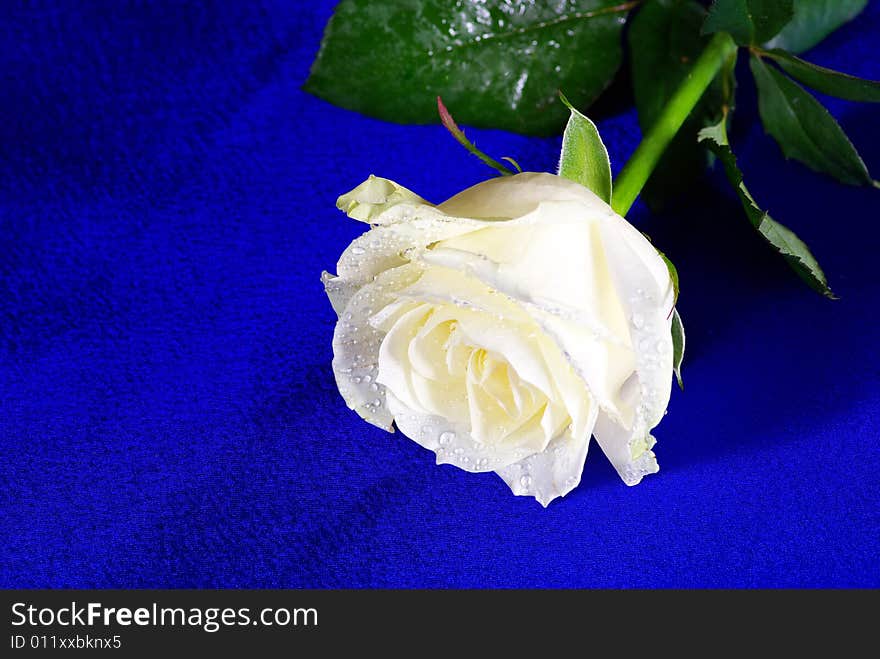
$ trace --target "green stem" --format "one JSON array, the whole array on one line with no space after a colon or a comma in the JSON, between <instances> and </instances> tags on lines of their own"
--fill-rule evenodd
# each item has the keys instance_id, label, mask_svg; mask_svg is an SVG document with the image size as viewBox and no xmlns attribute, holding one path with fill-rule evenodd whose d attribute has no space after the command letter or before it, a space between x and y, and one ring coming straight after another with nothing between
<instances>
[{"instance_id":1,"label":"green stem","mask_svg":"<svg viewBox=\"0 0 880 659\"><path fill-rule=\"evenodd\" d=\"M612 207L621 217L626 214L641 191L667 147L730 55L736 52L736 45L727 33L718 33L711 40L694 64L687 76L670 99L656 122L644 136L642 141L615 181L613 186Z\"/></svg>"}]
</instances>

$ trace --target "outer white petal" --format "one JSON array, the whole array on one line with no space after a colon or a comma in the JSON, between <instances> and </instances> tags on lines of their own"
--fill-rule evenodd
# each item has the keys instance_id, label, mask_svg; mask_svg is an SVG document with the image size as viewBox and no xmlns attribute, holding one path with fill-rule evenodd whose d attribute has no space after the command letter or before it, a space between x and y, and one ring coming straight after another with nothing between
<instances>
[{"instance_id":1,"label":"outer white petal","mask_svg":"<svg viewBox=\"0 0 880 659\"><path fill-rule=\"evenodd\" d=\"M568 364L586 385L592 398L610 415L625 424L633 417L631 401L622 395L625 390L624 384L632 373L635 365L632 349L603 339L579 323L567 320L533 307L532 312L542 329L559 347Z\"/></svg>"},{"instance_id":2,"label":"outer white petal","mask_svg":"<svg viewBox=\"0 0 880 659\"><path fill-rule=\"evenodd\" d=\"M387 221L384 225L375 226L354 240L343 252L337 264L338 277L326 272L322 274L322 281L337 315L346 305L353 294L381 273L410 262L411 254L423 249L431 243L473 230L475 222L446 217L430 206L416 206L405 203L400 203L385 211L376 219Z\"/></svg>"},{"instance_id":3,"label":"outer white petal","mask_svg":"<svg viewBox=\"0 0 880 659\"><path fill-rule=\"evenodd\" d=\"M597 418L598 407L593 404L586 432L578 435L567 432L553 440L544 451L532 455L518 462L497 471L498 475L509 485L514 494L521 496L532 496L545 507L554 499L568 493L579 484L589 446L591 430Z\"/></svg>"},{"instance_id":4,"label":"outer white petal","mask_svg":"<svg viewBox=\"0 0 880 659\"><path fill-rule=\"evenodd\" d=\"M672 377L671 312L674 295L666 266L653 248L632 226L614 215L603 222L603 232L612 278L629 320L630 335L635 355L635 375L625 383L621 391L623 397L631 399L635 406L632 423L621 424L619 420L601 415L595 431L596 438L624 481L631 485L638 483L644 475L656 472L658 467L650 448L654 441L648 432L661 420L669 401Z\"/></svg>"},{"instance_id":5,"label":"outer white petal","mask_svg":"<svg viewBox=\"0 0 880 659\"><path fill-rule=\"evenodd\" d=\"M493 178L466 189L438 206L439 210L449 215L466 218L485 219L506 219L517 218L532 212L541 202L556 201L576 201L595 196L582 185L566 179L546 173L526 172L512 176Z\"/></svg>"},{"instance_id":6,"label":"outer white petal","mask_svg":"<svg viewBox=\"0 0 880 659\"><path fill-rule=\"evenodd\" d=\"M603 216L612 211L596 197L591 204L583 200L562 202L543 202L531 213L512 221L489 223L480 228L442 240L423 256L426 260L459 268L476 276L491 286L523 303L538 306L602 330L611 337L626 336L626 322L609 273L601 229Z\"/></svg>"},{"instance_id":7,"label":"outer white petal","mask_svg":"<svg viewBox=\"0 0 880 659\"><path fill-rule=\"evenodd\" d=\"M371 281L380 273L407 263L409 259L404 255L407 251L423 248L433 242L473 230L476 222L448 217L433 206L408 190L391 181L372 176L366 181L337 200L337 206L348 213L350 217L374 224L371 229L354 240L343 252L337 264L337 276L324 272L322 279L334 309L339 313L358 289Z\"/></svg>"},{"instance_id":8,"label":"outer white petal","mask_svg":"<svg viewBox=\"0 0 880 659\"><path fill-rule=\"evenodd\" d=\"M445 304L463 309L482 312L499 321L508 321L524 325L533 323L532 318L523 308L508 297L490 288L486 284L458 269L436 265L426 269L425 273L415 284L399 292L399 297L439 304ZM419 255L414 261L424 263L429 261ZM434 250L428 250L421 255L433 254Z\"/></svg>"},{"instance_id":9,"label":"outer white petal","mask_svg":"<svg viewBox=\"0 0 880 659\"><path fill-rule=\"evenodd\" d=\"M420 214L419 222L399 223L374 227L354 240L343 252L337 265L337 275L355 286L366 284L380 273L408 262L407 252L424 247L431 243L472 229L464 224L446 221L429 207L409 207L409 211ZM398 206L385 214L396 215L403 210Z\"/></svg>"},{"instance_id":10,"label":"outer white petal","mask_svg":"<svg viewBox=\"0 0 880 659\"><path fill-rule=\"evenodd\" d=\"M644 476L659 472L659 466L651 449L655 442L653 437L647 433L639 437L634 437L632 432L619 424L609 419L607 415L600 413L594 429L594 435L603 452L615 468L623 481L630 486L638 484Z\"/></svg>"},{"instance_id":11,"label":"outer white petal","mask_svg":"<svg viewBox=\"0 0 880 659\"><path fill-rule=\"evenodd\" d=\"M333 344L334 357L332 364L338 388L348 406L369 422L387 430L392 430L392 415L386 404L384 387L377 382L379 349L386 332L372 326L369 321L376 310L383 308L395 301L394 294L409 285L418 278L422 270L418 264L409 264L382 273L372 282L360 288L347 303L334 331Z\"/></svg>"},{"instance_id":12,"label":"outer white petal","mask_svg":"<svg viewBox=\"0 0 880 659\"><path fill-rule=\"evenodd\" d=\"M342 315L347 304L356 291L360 288L362 284L348 281L324 271L321 275L321 281L325 288L325 292L330 300L332 306L338 317Z\"/></svg>"}]
</instances>

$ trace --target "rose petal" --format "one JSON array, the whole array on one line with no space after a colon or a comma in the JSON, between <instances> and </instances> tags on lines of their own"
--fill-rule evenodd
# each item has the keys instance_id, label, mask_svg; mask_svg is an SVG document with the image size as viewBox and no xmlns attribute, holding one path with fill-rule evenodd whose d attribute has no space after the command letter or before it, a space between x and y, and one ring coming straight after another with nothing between
<instances>
[{"instance_id":1,"label":"rose petal","mask_svg":"<svg viewBox=\"0 0 880 659\"><path fill-rule=\"evenodd\" d=\"M622 241L608 238L615 243L612 251L620 253L611 272L630 320L630 331L631 341L636 355L637 371L642 390L646 424L649 429L657 425L663 417L670 398L672 361L671 313L674 302L674 293L666 265L644 238L629 225L625 224L622 233L630 239ZM638 267L636 257L641 258L642 268Z\"/></svg>"},{"instance_id":2,"label":"rose petal","mask_svg":"<svg viewBox=\"0 0 880 659\"><path fill-rule=\"evenodd\" d=\"M334 357L332 364L338 388L346 403L367 421L384 429L391 430L392 416L386 407L384 387L377 382L379 350L385 333L373 327L369 322L374 310L395 302L394 293L412 283L421 274L421 267L416 264L409 264L380 274L374 281L360 288L347 303L334 331L333 344Z\"/></svg>"},{"instance_id":3,"label":"rose petal","mask_svg":"<svg viewBox=\"0 0 880 659\"><path fill-rule=\"evenodd\" d=\"M321 281L325 288L325 292L330 300L332 306L338 317L342 315L347 304L356 291L360 288L360 284L355 284L325 271L321 275Z\"/></svg>"},{"instance_id":4,"label":"rose petal","mask_svg":"<svg viewBox=\"0 0 880 659\"><path fill-rule=\"evenodd\" d=\"M613 421L605 414L600 413L595 426L593 433L602 450L617 471L624 483L630 486L638 484L644 476L659 472L659 467L655 455L650 449L654 444L654 438L647 433L640 438L634 441L632 432Z\"/></svg>"},{"instance_id":5,"label":"rose petal","mask_svg":"<svg viewBox=\"0 0 880 659\"><path fill-rule=\"evenodd\" d=\"M583 200L593 194L582 185L547 173L526 172L511 176L491 179L466 189L439 205L438 209L449 215L467 218L486 219L509 219L521 217L532 212L543 201L572 201Z\"/></svg>"},{"instance_id":6,"label":"rose petal","mask_svg":"<svg viewBox=\"0 0 880 659\"><path fill-rule=\"evenodd\" d=\"M462 339L472 345L503 355L513 366L521 378L540 388L549 395L553 394L551 379L546 369L533 370L544 360L535 358L540 332L528 314L509 300L486 287L483 283L460 272L440 267L431 267L412 285L398 292L398 298L430 303L438 305L437 313L426 324L425 331L430 331L439 324L454 322Z\"/></svg>"},{"instance_id":7,"label":"rose petal","mask_svg":"<svg viewBox=\"0 0 880 659\"><path fill-rule=\"evenodd\" d=\"M597 418L598 407L593 404L586 433L576 436L568 432L556 438L543 450L507 467L497 470L498 475L509 485L514 494L521 496L532 496L545 507L554 499L565 495L579 484L589 446L590 434Z\"/></svg>"},{"instance_id":8,"label":"rose petal","mask_svg":"<svg viewBox=\"0 0 880 659\"><path fill-rule=\"evenodd\" d=\"M547 403L544 395L534 402L532 407L515 416L510 415L473 375L474 367L470 366L467 381L467 402L469 407L472 437L478 441L508 451L526 448L528 453L543 450L552 436L546 432L541 423ZM475 352L472 356L472 362L480 356Z\"/></svg>"},{"instance_id":9,"label":"rose petal","mask_svg":"<svg viewBox=\"0 0 880 659\"><path fill-rule=\"evenodd\" d=\"M469 472L480 472L491 471L505 467L529 454L526 449L518 448L503 450L476 442L465 428L456 425L444 417L423 414L409 408L396 398L392 392L388 392L387 397L388 407L393 415L398 429L405 435L425 448L435 453L437 464L451 464Z\"/></svg>"},{"instance_id":10,"label":"rose petal","mask_svg":"<svg viewBox=\"0 0 880 659\"><path fill-rule=\"evenodd\" d=\"M588 324L607 337L626 337L627 322L611 281L601 232L602 216L612 211L596 197L592 206L581 202L543 202L529 215L510 222L492 223L483 228L441 240L421 257L427 262L451 267L472 274L491 287L522 303L535 306L569 319Z\"/></svg>"},{"instance_id":11,"label":"rose petal","mask_svg":"<svg viewBox=\"0 0 880 659\"><path fill-rule=\"evenodd\" d=\"M540 360L525 359L526 363L518 367L519 360L513 364L517 376L537 386L554 401L561 397L578 432L582 432L587 420L587 413L590 403L590 395L583 380L576 373L555 342L545 335L545 329L535 322L533 317L509 298L492 290L478 280L463 273L445 268L431 267L413 285L399 292L399 298L460 306L466 310L484 312L489 324L482 333L471 332L474 341L482 341L481 336L488 335L487 345L496 346L492 339L502 321L510 321L521 338L531 336L541 350ZM591 356L583 358L594 361L602 361L606 352L605 344L588 335L580 334L570 339L574 344L593 346L598 355L595 359ZM438 315L431 318L428 326L450 319L452 315ZM619 364L625 375L632 370L631 361L624 360ZM528 367L542 363L547 366L540 371L529 373ZM545 325L551 323L542 312L539 316ZM456 333L459 340L463 333Z\"/></svg>"},{"instance_id":12,"label":"rose petal","mask_svg":"<svg viewBox=\"0 0 880 659\"><path fill-rule=\"evenodd\" d=\"M487 362L480 375L478 383L481 389L509 416L517 419L520 415L521 405L527 394L524 390L531 389L530 385L522 381L513 369L509 368L507 362L495 358L489 353Z\"/></svg>"},{"instance_id":13,"label":"rose petal","mask_svg":"<svg viewBox=\"0 0 880 659\"><path fill-rule=\"evenodd\" d=\"M592 427L591 414L594 405L594 400L587 388L584 379L578 375L557 346L549 339L541 342L542 351L549 370L553 377L556 390L559 394L561 402L571 418L572 428L572 434L577 437L584 435L589 436Z\"/></svg>"},{"instance_id":14,"label":"rose petal","mask_svg":"<svg viewBox=\"0 0 880 659\"><path fill-rule=\"evenodd\" d=\"M453 344L460 344L461 340L460 335L456 330L454 320L442 323L423 324L420 328L408 347L408 354L409 362L416 373L426 378L440 382L450 381L454 378L453 373L448 363L448 355L450 348ZM458 374L456 379L461 379L463 371Z\"/></svg>"},{"instance_id":15,"label":"rose petal","mask_svg":"<svg viewBox=\"0 0 880 659\"><path fill-rule=\"evenodd\" d=\"M429 203L405 188L390 180L372 176L352 191L339 197L336 205L354 219L372 223L373 228L354 240L343 252L337 264L337 274L345 281L344 285L355 288L367 283L381 272L404 264L408 261L402 254L407 250L423 247L438 240L472 230L467 222L453 221Z\"/></svg>"},{"instance_id":16,"label":"rose petal","mask_svg":"<svg viewBox=\"0 0 880 659\"><path fill-rule=\"evenodd\" d=\"M483 312L497 320L507 320L522 324L531 324L531 318L523 309L509 298L488 287L485 283L457 269L437 266L427 269L422 277L411 286L399 292L400 298L406 298L439 304L447 304L469 310ZM427 263L420 255L413 254L414 262Z\"/></svg>"},{"instance_id":17,"label":"rose petal","mask_svg":"<svg viewBox=\"0 0 880 659\"><path fill-rule=\"evenodd\" d=\"M634 415L617 394L634 367L634 357L629 341L629 330L622 306L608 274L600 219L594 221L583 215L585 209L566 207L567 217L542 204L540 209L531 215L442 241L412 257L426 264L428 272L457 270L465 280L478 280L490 291L498 291L517 312L530 314L543 331L552 335L601 405L616 417L629 423ZM576 248L569 255L561 245L572 245ZM466 291L459 297L468 301L473 293ZM596 198L604 214L611 210Z\"/></svg>"},{"instance_id":18,"label":"rose petal","mask_svg":"<svg viewBox=\"0 0 880 659\"><path fill-rule=\"evenodd\" d=\"M614 445L612 461L625 482L636 483L644 475L658 470L652 453L638 448L654 441L648 439L649 432L662 418L668 404L671 391L672 352L670 311L673 303L673 292L665 264L645 239L622 219L614 217L602 224L613 282L629 319L630 335L635 357L635 378L624 383L620 393L637 401L634 420L623 429L613 430L607 426L615 424L616 419L608 419L598 425L605 436L600 442L604 447ZM625 449L616 445L622 442L626 435Z\"/></svg>"},{"instance_id":19,"label":"rose petal","mask_svg":"<svg viewBox=\"0 0 880 659\"><path fill-rule=\"evenodd\" d=\"M378 373L377 382L393 392L407 407L424 414L432 412L424 407L414 386L412 369L408 355L409 349L418 331L423 327L425 318L434 311L428 304L420 304L406 311L396 320L380 343L378 355Z\"/></svg>"},{"instance_id":20,"label":"rose petal","mask_svg":"<svg viewBox=\"0 0 880 659\"><path fill-rule=\"evenodd\" d=\"M630 423L634 412L628 401L621 396L622 385L632 373L635 366L633 351L605 341L599 338L588 329L579 324L565 320L537 309L531 310L545 334L559 346L565 359L577 375L582 379L590 394L604 411L624 423Z\"/></svg>"},{"instance_id":21,"label":"rose petal","mask_svg":"<svg viewBox=\"0 0 880 659\"><path fill-rule=\"evenodd\" d=\"M599 200L588 200L588 212L578 204L571 205L547 203L548 194L542 193L540 202L525 216L441 241L419 257L432 267L441 266L458 268L520 302L536 319L543 329L557 341L574 368L582 376L610 420L630 430L628 443L644 444L648 430L659 422L668 401L671 378L671 340L667 318L671 303L672 287L665 264L645 238ZM584 255L590 256L587 278L577 276L577 268L584 264ZM629 472L633 469L618 462L619 470ZM602 323L588 321L592 312ZM610 335L618 338L619 342L602 340ZM571 254L565 255L566 246L574 246ZM639 472L651 469L640 463Z\"/></svg>"}]
</instances>

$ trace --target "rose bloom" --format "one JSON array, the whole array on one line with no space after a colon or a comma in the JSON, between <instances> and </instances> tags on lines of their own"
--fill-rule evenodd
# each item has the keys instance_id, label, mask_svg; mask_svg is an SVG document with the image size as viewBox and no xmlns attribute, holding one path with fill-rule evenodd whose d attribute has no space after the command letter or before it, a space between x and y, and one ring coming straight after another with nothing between
<instances>
[{"instance_id":1,"label":"rose bloom","mask_svg":"<svg viewBox=\"0 0 880 659\"><path fill-rule=\"evenodd\" d=\"M418 444L434 452L438 463L448 463L471 472L494 471L519 495L534 496L543 506L578 485L592 435L626 484L633 485L658 469L650 431L663 417L670 395L672 368L671 313L675 296L667 266L647 239L592 192L577 183L547 173L526 173L485 181L436 206L389 180L373 177L338 199L337 206L352 218L373 225L344 251L337 265L337 275L323 274L326 291L339 317L333 340L333 366L338 387L347 404L368 422L393 432L393 425Z\"/></svg>"}]
</instances>

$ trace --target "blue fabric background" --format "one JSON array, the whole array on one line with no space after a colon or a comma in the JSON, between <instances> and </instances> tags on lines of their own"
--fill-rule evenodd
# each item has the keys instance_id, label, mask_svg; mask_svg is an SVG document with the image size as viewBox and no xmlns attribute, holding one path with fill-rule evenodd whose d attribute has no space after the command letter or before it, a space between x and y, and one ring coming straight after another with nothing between
<instances>
[{"instance_id":1,"label":"blue fabric background","mask_svg":"<svg viewBox=\"0 0 880 659\"><path fill-rule=\"evenodd\" d=\"M362 227L334 209L335 197L375 172L437 201L492 174L436 127L395 126L342 110L299 91L334 3L276 2L175 3L71 2L4 8L0 55L3 94L0 106L0 460L0 587L137 587L880 586L880 451L878 191L845 187L785 160L756 120L752 83L743 83L733 140L756 197L811 244L841 300L832 303L811 292L759 243L717 172L685 205L657 215L638 205L630 218L676 261L683 281L680 307L689 332L684 394L675 389L667 416L657 431L661 473L627 489L594 446L579 489L544 510L532 500L514 497L500 479L433 465L432 455L406 439L368 426L343 406L330 370L333 315L318 278ZM863 16L810 52L809 59L865 77L880 78L880 6L873 1ZM514 155L527 169L553 170L560 139L531 139L495 131L468 131L489 153ZM879 108L832 100L829 105L874 171L880 176ZM640 139L635 116L630 110L599 121L617 168Z\"/></svg>"}]
</instances>

